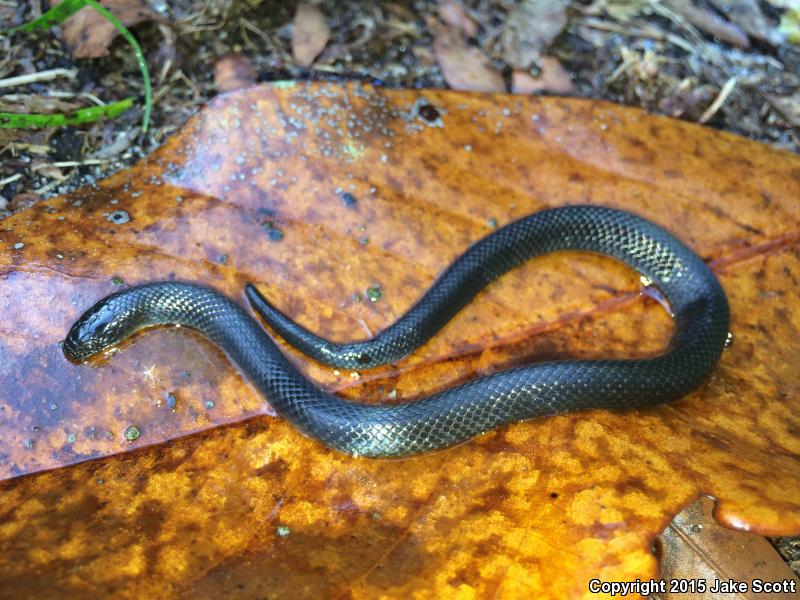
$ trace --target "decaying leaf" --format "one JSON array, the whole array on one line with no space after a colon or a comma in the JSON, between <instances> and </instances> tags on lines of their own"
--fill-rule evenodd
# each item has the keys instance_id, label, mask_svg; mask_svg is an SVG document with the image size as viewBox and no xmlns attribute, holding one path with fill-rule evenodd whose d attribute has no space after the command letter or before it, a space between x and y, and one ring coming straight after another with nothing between
<instances>
[{"instance_id":1,"label":"decaying leaf","mask_svg":"<svg viewBox=\"0 0 800 600\"><path fill-rule=\"evenodd\" d=\"M65 44L75 58L95 58L107 55L110 45L119 32L107 19L91 7L87 6L71 17L64 24L62 30L62 37ZM125 26L130 27L148 20L160 20L160 16L151 9L145 0L104 0L100 3L116 16Z\"/></svg>"},{"instance_id":2,"label":"decaying leaf","mask_svg":"<svg viewBox=\"0 0 800 600\"><path fill-rule=\"evenodd\" d=\"M556 94L569 94L574 92L574 86L569 74L555 57L542 57L540 61L540 73L537 78L524 71L513 71L512 76L512 92L516 94L531 94L544 91Z\"/></svg>"},{"instance_id":3,"label":"decaying leaf","mask_svg":"<svg viewBox=\"0 0 800 600\"><path fill-rule=\"evenodd\" d=\"M255 69L250 62L244 55L237 53L229 53L219 58L215 64L214 77L217 88L222 93L251 86L255 83L257 76Z\"/></svg>"},{"instance_id":4,"label":"decaying leaf","mask_svg":"<svg viewBox=\"0 0 800 600\"><path fill-rule=\"evenodd\" d=\"M304 68L311 65L316 57L321 53L330 38L331 32L324 15L318 7L309 3L301 2L298 6L294 18L292 32L292 53L296 63Z\"/></svg>"},{"instance_id":5,"label":"decaying leaf","mask_svg":"<svg viewBox=\"0 0 800 600\"><path fill-rule=\"evenodd\" d=\"M771 24L763 14L756 0L711 0L712 4L732 21L750 35L760 40L766 41L774 45L780 45L783 41L783 36L778 30L775 24Z\"/></svg>"},{"instance_id":6,"label":"decaying leaf","mask_svg":"<svg viewBox=\"0 0 800 600\"><path fill-rule=\"evenodd\" d=\"M447 24L457 28L469 37L474 37L478 31L478 27L474 20L469 16L459 0L439 0L438 5L438 12L441 19Z\"/></svg>"},{"instance_id":7,"label":"decaying leaf","mask_svg":"<svg viewBox=\"0 0 800 600\"><path fill-rule=\"evenodd\" d=\"M800 375L795 365L800 347L800 158L727 134L597 100L374 89L360 84L283 84L248 88L219 97L139 165L67 196L46 200L5 220L0 236L0 463L0 587L10 597L361 598L402 597L589 598L589 578L620 581L659 576L651 541L679 511L702 493L717 497L719 522L767 534L800 533ZM103 296L129 285L166 278L209 284L245 306L242 288L251 280L282 310L316 333L335 340L363 339L401 316L452 260L497 226L554 205L592 203L628 209L670 229L708 261L729 296L735 340L704 387L673 404L628 412L588 411L507 426L454 449L400 461L355 459L327 449L278 418L217 348L185 329L152 328L95 365L71 365L58 344L78 315ZM643 356L662 352L670 337L670 318L654 300L639 294L639 276L609 258L562 252L527 262L490 286L423 348L395 365L360 373L326 368L282 346L301 371L328 389L362 402L404 402L507 367L542 359Z\"/></svg>"},{"instance_id":8,"label":"decaying leaf","mask_svg":"<svg viewBox=\"0 0 800 600\"><path fill-rule=\"evenodd\" d=\"M437 30L433 46L437 61L442 71L443 76L450 87L456 90L468 91L499 92L505 91L505 82L502 76L491 64L488 58L483 54L479 48L469 44L460 31L454 27L446 26L440 26Z\"/></svg>"},{"instance_id":9,"label":"decaying leaf","mask_svg":"<svg viewBox=\"0 0 800 600\"><path fill-rule=\"evenodd\" d=\"M800 127L800 92L790 96L786 96L766 95L769 101L794 127Z\"/></svg>"},{"instance_id":10,"label":"decaying leaf","mask_svg":"<svg viewBox=\"0 0 800 600\"><path fill-rule=\"evenodd\" d=\"M503 56L507 63L516 69L527 70L538 60L541 53L563 30L567 23L566 7L561 0L524 0L513 8L506 21L502 34Z\"/></svg>"},{"instance_id":11,"label":"decaying leaf","mask_svg":"<svg viewBox=\"0 0 800 600\"><path fill-rule=\"evenodd\" d=\"M737 26L729 22L710 11L697 6L690 0L668 0L667 5L673 10L698 28L739 48L749 48L750 42L746 34Z\"/></svg>"},{"instance_id":12,"label":"decaying leaf","mask_svg":"<svg viewBox=\"0 0 800 600\"><path fill-rule=\"evenodd\" d=\"M656 600L670 600L689 596L703 600L716 600L722 598L733 600L757 600L766 596L765 590L754 590L752 584L754 580L779 584L776 590L770 590L769 596L783 599L796 598L800 585L800 581L766 539L748 532L731 530L720 526L713 518L714 501L708 497L702 497L679 513L660 537L661 577L672 586L683 586L671 592L670 587L665 585L665 591L658 590L652 597ZM738 585L734 590L729 582L742 582L747 584L747 590ZM721 586L727 585L726 591L721 591ZM790 593L793 586L796 593Z\"/></svg>"}]
</instances>

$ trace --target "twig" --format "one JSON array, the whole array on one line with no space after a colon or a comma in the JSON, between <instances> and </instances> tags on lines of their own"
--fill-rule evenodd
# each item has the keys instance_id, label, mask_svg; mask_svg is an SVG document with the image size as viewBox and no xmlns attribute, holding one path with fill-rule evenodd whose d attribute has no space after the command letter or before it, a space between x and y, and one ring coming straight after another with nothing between
<instances>
[{"instance_id":1,"label":"twig","mask_svg":"<svg viewBox=\"0 0 800 600\"><path fill-rule=\"evenodd\" d=\"M0 180L0 187L4 187L6 185L18 180L22 177L22 173L17 173L13 175L4 179Z\"/></svg>"},{"instance_id":2,"label":"twig","mask_svg":"<svg viewBox=\"0 0 800 600\"><path fill-rule=\"evenodd\" d=\"M42 81L49 81L61 77L75 78L78 74L76 69L57 68L3 79L0 79L0 88L19 86Z\"/></svg>"},{"instance_id":3,"label":"twig","mask_svg":"<svg viewBox=\"0 0 800 600\"><path fill-rule=\"evenodd\" d=\"M31 170L33 171L37 171L44 168L54 167L61 168L96 165L104 164L110 161L107 159L89 159L82 161L66 161L54 162L33 166Z\"/></svg>"},{"instance_id":4,"label":"twig","mask_svg":"<svg viewBox=\"0 0 800 600\"><path fill-rule=\"evenodd\" d=\"M698 121L700 124L704 124L710 120L722 106L734 88L737 82L736 76L733 76L724 84L716 98L701 116Z\"/></svg>"},{"instance_id":5,"label":"twig","mask_svg":"<svg viewBox=\"0 0 800 600\"><path fill-rule=\"evenodd\" d=\"M55 90L49 90L41 96L37 96L28 94L7 94L0 96L0 101L17 102L23 102L35 97L54 98L85 98L100 106L104 106L107 104L93 94L86 92L71 92Z\"/></svg>"}]
</instances>

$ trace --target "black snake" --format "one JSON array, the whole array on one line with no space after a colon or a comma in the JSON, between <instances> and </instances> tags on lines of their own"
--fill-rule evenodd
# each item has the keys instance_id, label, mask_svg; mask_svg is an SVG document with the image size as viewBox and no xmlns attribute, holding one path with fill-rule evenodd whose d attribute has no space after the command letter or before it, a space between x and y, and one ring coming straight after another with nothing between
<instances>
[{"instance_id":1,"label":"black snake","mask_svg":"<svg viewBox=\"0 0 800 600\"><path fill-rule=\"evenodd\" d=\"M196 329L220 346L266 397L277 412L303 432L336 449L353 455L377 457L409 455L453 445L504 424L546 415L591 408L620 409L645 407L678 398L701 385L719 359L728 338L729 309L726 297L714 274L694 252L661 228L628 212L593 206L570 206L543 211L509 224L476 243L448 267L426 294L397 322L367 342L336 345L311 334L274 309L248 283L247 296L258 312L287 340L317 360L333 365L359 369L395 360L424 343L489 282L533 256L561 250L590 251L609 255L631 266L663 293L671 306L676 330L667 353L651 359L613 360L572 360L539 363L498 372L413 402L394 405L368 405L341 399L309 381L286 359L256 320L230 299L213 290L190 283L166 281L139 285L109 296L92 306L72 327L63 344L64 354L76 363L117 344L138 330L155 325L178 324Z\"/></svg>"}]
</instances>

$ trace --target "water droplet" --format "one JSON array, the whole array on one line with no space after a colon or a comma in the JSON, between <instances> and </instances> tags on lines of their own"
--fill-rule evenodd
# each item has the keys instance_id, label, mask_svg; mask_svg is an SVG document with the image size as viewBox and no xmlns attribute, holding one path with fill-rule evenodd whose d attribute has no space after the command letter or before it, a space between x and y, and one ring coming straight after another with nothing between
<instances>
[{"instance_id":1,"label":"water droplet","mask_svg":"<svg viewBox=\"0 0 800 600\"><path fill-rule=\"evenodd\" d=\"M347 207L353 207L356 205L357 201L354 195L348 192L341 193L341 198L344 203Z\"/></svg>"},{"instance_id":2,"label":"water droplet","mask_svg":"<svg viewBox=\"0 0 800 600\"><path fill-rule=\"evenodd\" d=\"M170 411L175 412L177 408L177 398L173 392L167 392L165 396L166 404Z\"/></svg>"},{"instance_id":3,"label":"water droplet","mask_svg":"<svg viewBox=\"0 0 800 600\"><path fill-rule=\"evenodd\" d=\"M268 238L272 241L279 241L283 240L284 236L283 232L271 221L266 221L262 223L262 227L267 231Z\"/></svg>"},{"instance_id":4,"label":"water droplet","mask_svg":"<svg viewBox=\"0 0 800 600\"><path fill-rule=\"evenodd\" d=\"M76 442L77 438L77 435L74 433L69 433L67 437L67 442L71 444Z\"/></svg>"},{"instance_id":5,"label":"water droplet","mask_svg":"<svg viewBox=\"0 0 800 600\"><path fill-rule=\"evenodd\" d=\"M108 214L106 217L107 220L117 225L125 224L131 220L131 218L128 212L120 209Z\"/></svg>"},{"instance_id":6,"label":"water droplet","mask_svg":"<svg viewBox=\"0 0 800 600\"><path fill-rule=\"evenodd\" d=\"M212 400L206 400L205 403L205 407L208 409L213 409L215 406L215 402Z\"/></svg>"},{"instance_id":7,"label":"water droplet","mask_svg":"<svg viewBox=\"0 0 800 600\"><path fill-rule=\"evenodd\" d=\"M276 527L276 532L279 537L286 537L290 535L291 531L291 530L288 526L282 525L280 525Z\"/></svg>"},{"instance_id":8,"label":"water droplet","mask_svg":"<svg viewBox=\"0 0 800 600\"><path fill-rule=\"evenodd\" d=\"M124 430L124 436L127 441L132 442L136 440L140 435L140 431L138 427L132 425L128 427Z\"/></svg>"},{"instance_id":9,"label":"water droplet","mask_svg":"<svg viewBox=\"0 0 800 600\"><path fill-rule=\"evenodd\" d=\"M725 348L729 348L733 346L735 339L733 333L729 331L725 342Z\"/></svg>"},{"instance_id":10,"label":"water droplet","mask_svg":"<svg viewBox=\"0 0 800 600\"><path fill-rule=\"evenodd\" d=\"M32 449L34 445L34 441L30 438L26 438L23 443L24 447L27 449Z\"/></svg>"},{"instance_id":11,"label":"water droplet","mask_svg":"<svg viewBox=\"0 0 800 600\"><path fill-rule=\"evenodd\" d=\"M492 217L487 220L487 223L491 228L496 229L498 226L498 222L496 218Z\"/></svg>"},{"instance_id":12,"label":"water droplet","mask_svg":"<svg viewBox=\"0 0 800 600\"><path fill-rule=\"evenodd\" d=\"M23 249L25 244L21 242L18 242L13 245L13 249L18 250Z\"/></svg>"}]
</instances>

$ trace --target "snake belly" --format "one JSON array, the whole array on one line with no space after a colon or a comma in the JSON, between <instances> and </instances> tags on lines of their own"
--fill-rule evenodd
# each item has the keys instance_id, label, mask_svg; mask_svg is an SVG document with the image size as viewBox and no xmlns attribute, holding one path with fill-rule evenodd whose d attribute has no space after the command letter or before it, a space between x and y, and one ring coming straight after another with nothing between
<instances>
[{"instance_id":1,"label":"snake belly","mask_svg":"<svg viewBox=\"0 0 800 600\"><path fill-rule=\"evenodd\" d=\"M72 327L62 346L66 357L78 363L116 344L145 327L172 324L194 328L222 348L264 395L276 412L304 433L337 450L356 456L385 457L409 455L452 446L507 423L584 409L636 409L674 400L696 388L706 379L720 357L728 338L729 310L726 296L712 271L692 250L661 228L631 213L595 206L570 206L542 211L509 224L476 243L452 264L410 311L374 339L360 343L336 345L311 334L284 317L277 330L311 356L328 363L360 367L392 361L425 342L490 281L534 256L565 249L602 253L626 263L659 288L669 302L674 320L674 334L668 351L656 358L621 360L571 360L536 363L499 372L412 402L394 405L369 405L338 398L308 380L290 363L255 319L223 294L197 284L168 281L150 283L123 290L96 303ZM247 296L262 314L272 308L258 305L259 296L250 286Z\"/></svg>"}]
</instances>

